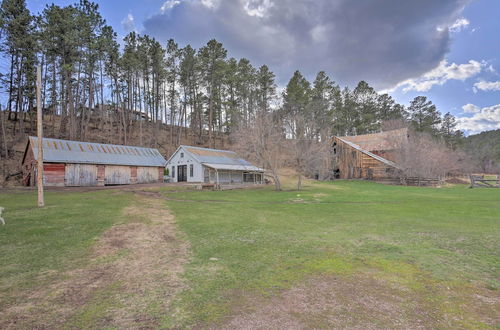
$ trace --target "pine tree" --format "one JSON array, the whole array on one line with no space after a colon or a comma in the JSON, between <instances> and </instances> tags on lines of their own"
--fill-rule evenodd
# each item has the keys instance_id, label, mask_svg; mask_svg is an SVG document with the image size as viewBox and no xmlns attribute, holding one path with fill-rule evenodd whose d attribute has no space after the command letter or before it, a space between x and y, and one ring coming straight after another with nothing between
<instances>
[{"instance_id":1,"label":"pine tree","mask_svg":"<svg viewBox=\"0 0 500 330\"><path fill-rule=\"evenodd\" d=\"M207 90L208 106L208 120L209 142L210 147L214 145L213 133L214 123L217 117L215 116L220 108L220 102L217 103L220 84L224 74L224 61L226 58L227 53L222 44L213 39L207 43L207 45L201 48L198 53L202 79Z\"/></svg>"},{"instance_id":2,"label":"pine tree","mask_svg":"<svg viewBox=\"0 0 500 330\"><path fill-rule=\"evenodd\" d=\"M417 96L411 101L410 105L407 109L407 113L408 119L413 129L419 132L425 132L436 135L438 127L441 121L440 115L436 108L434 104L424 96Z\"/></svg>"},{"instance_id":3,"label":"pine tree","mask_svg":"<svg viewBox=\"0 0 500 330\"><path fill-rule=\"evenodd\" d=\"M301 138L306 132L306 128L302 127L304 122L309 121L312 117L308 107L310 103L311 92L311 88L310 84L307 80L299 71L295 71L294 74L288 83L284 92L283 93L283 116L289 127L290 132L293 138ZM298 122L300 118L301 123Z\"/></svg>"}]
</instances>

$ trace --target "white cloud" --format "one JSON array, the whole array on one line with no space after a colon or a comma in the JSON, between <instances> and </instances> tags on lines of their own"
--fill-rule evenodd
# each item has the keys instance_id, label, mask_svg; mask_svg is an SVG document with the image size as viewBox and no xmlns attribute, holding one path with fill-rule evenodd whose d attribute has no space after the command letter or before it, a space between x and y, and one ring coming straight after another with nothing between
<instances>
[{"instance_id":1,"label":"white cloud","mask_svg":"<svg viewBox=\"0 0 500 330\"><path fill-rule=\"evenodd\" d=\"M135 21L133 16L130 12L121 22L121 24L124 30L128 32L134 31L136 29L135 26Z\"/></svg>"},{"instance_id":2,"label":"white cloud","mask_svg":"<svg viewBox=\"0 0 500 330\"><path fill-rule=\"evenodd\" d=\"M443 85L449 80L459 80L463 81L480 73L487 63L483 62L479 62L471 59L468 63L460 64L453 63L449 64L446 60L441 61L437 67L417 78L409 79L397 84L394 88L382 91L383 92L390 92L395 90L400 87L404 93L409 91L426 92L436 85Z\"/></svg>"},{"instance_id":3,"label":"white cloud","mask_svg":"<svg viewBox=\"0 0 500 330\"><path fill-rule=\"evenodd\" d=\"M269 10L273 5L273 3L269 0L245 0L244 3L244 8L248 15L253 16L260 17L265 17Z\"/></svg>"},{"instance_id":4,"label":"white cloud","mask_svg":"<svg viewBox=\"0 0 500 330\"><path fill-rule=\"evenodd\" d=\"M217 9L218 5L219 7L220 0L200 0L201 4L206 7L212 9Z\"/></svg>"},{"instance_id":5,"label":"white cloud","mask_svg":"<svg viewBox=\"0 0 500 330\"><path fill-rule=\"evenodd\" d=\"M462 107L465 112L465 108L473 108L476 110L471 117L461 117L457 118L458 125L456 126L461 130L466 131L473 134L489 130L500 129L500 104L495 105L483 108L480 108L476 106L471 104L467 104Z\"/></svg>"},{"instance_id":6,"label":"white cloud","mask_svg":"<svg viewBox=\"0 0 500 330\"><path fill-rule=\"evenodd\" d=\"M160 9L161 13L164 13L168 11L177 5L180 4L180 0L168 0L164 2Z\"/></svg>"},{"instance_id":7,"label":"white cloud","mask_svg":"<svg viewBox=\"0 0 500 330\"><path fill-rule=\"evenodd\" d=\"M473 104L470 104L470 103L463 106L462 107L465 113L475 113L480 112L481 108Z\"/></svg>"},{"instance_id":8,"label":"white cloud","mask_svg":"<svg viewBox=\"0 0 500 330\"><path fill-rule=\"evenodd\" d=\"M482 80L480 81L475 83L473 88L475 93L477 90L488 91L500 91L500 81L490 81L492 82Z\"/></svg>"},{"instance_id":9,"label":"white cloud","mask_svg":"<svg viewBox=\"0 0 500 330\"><path fill-rule=\"evenodd\" d=\"M462 17L462 18L457 19L450 27L449 25L449 30L452 32L458 32L462 30L463 28L467 27L470 23L468 20Z\"/></svg>"}]
</instances>

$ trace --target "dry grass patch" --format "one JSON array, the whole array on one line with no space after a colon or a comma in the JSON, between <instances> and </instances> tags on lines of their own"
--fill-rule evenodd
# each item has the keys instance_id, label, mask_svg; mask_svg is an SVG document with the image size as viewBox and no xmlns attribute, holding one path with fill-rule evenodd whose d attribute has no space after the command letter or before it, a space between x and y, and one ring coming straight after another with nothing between
<instances>
[{"instance_id":1,"label":"dry grass patch","mask_svg":"<svg viewBox=\"0 0 500 330\"><path fill-rule=\"evenodd\" d=\"M239 311L221 327L225 329L299 329L324 328L375 329L400 328L433 328L439 325L438 312L429 307L419 296L412 292L378 279L364 275L336 276L310 278L306 282L269 299L263 298L257 298L244 304L245 308Z\"/></svg>"}]
</instances>

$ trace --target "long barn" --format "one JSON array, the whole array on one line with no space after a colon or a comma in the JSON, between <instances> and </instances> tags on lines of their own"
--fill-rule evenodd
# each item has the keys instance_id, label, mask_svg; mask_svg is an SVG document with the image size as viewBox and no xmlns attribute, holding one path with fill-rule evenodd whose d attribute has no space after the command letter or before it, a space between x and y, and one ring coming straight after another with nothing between
<instances>
[{"instance_id":1,"label":"long barn","mask_svg":"<svg viewBox=\"0 0 500 330\"><path fill-rule=\"evenodd\" d=\"M43 138L44 186L96 186L162 182L166 160L156 149L138 147L64 140L59 139ZM23 184L27 186L35 186L37 173L38 139L34 137L29 137L22 162L23 178Z\"/></svg>"}]
</instances>

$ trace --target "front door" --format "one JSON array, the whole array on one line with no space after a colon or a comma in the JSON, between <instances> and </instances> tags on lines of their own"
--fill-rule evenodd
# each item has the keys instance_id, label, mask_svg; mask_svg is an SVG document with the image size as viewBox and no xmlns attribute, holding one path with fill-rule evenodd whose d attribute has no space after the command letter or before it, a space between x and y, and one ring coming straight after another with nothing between
<instances>
[{"instance_id":1,"label":"front door","mask_svg":"<svg viewBox=\"0 0 500 330\"><path fill-rule=\"evenodd\" d=\"M187 180L187 165L179 165L177 168L177 182L186 182Z\"/></svg>"}]
</instances>

